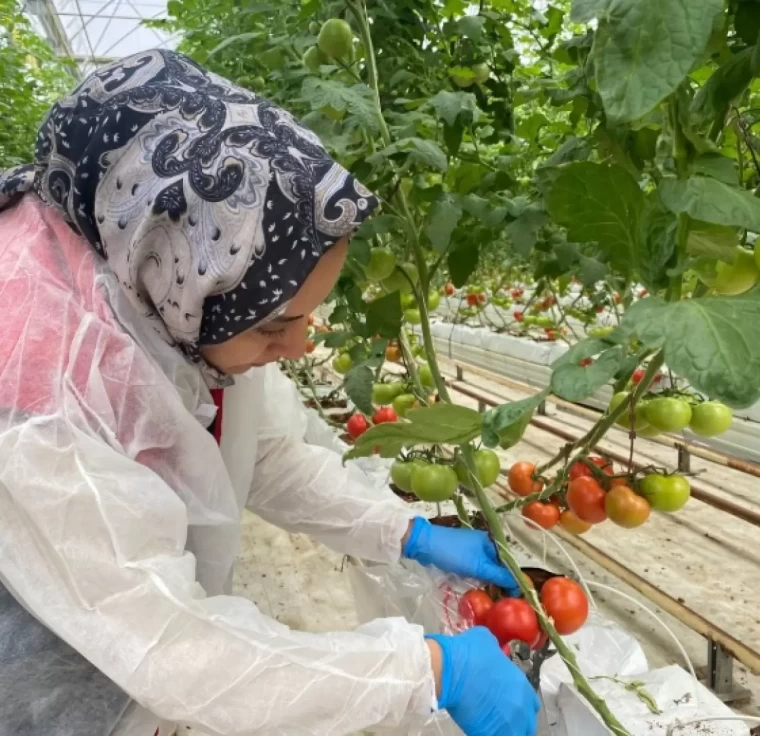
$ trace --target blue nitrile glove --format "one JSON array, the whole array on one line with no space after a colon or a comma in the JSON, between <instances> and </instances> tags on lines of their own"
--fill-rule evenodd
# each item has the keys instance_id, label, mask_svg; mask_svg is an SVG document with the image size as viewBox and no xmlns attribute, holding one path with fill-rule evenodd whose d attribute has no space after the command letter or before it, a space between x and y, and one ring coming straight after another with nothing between
<instances>
[{"instance_id":1,"label":"blue nitrile glove","mask_svg":"<svg viewBox=\"0 0 760 736\"><path fill-rule=\"evenodd\" d=\"M446 709L452 718L467 736L534 736L537 728L537 714L541 705L534 690L521 670L502 652L495 637L485 627L476 627L454 636L432 635L426 637L438 642L442 650L441 694L438 707Z\"/></svg>"},{"instance_id":2,"label":"blue nitrile glove","mask_svg":"<svg viewBox=\"0 0 760 736\"><path fill-rule=\"evenodd\" d=\"M434 566L443 571L497 585L505 589L513 596L519 595L519 589L513 575L499 562L494 544L485 532L476 530L441 527L430 524L428 520L421 517L415 517L409 537L403 549L403 555L425 566Z\"/></svg>"}]
</instances>

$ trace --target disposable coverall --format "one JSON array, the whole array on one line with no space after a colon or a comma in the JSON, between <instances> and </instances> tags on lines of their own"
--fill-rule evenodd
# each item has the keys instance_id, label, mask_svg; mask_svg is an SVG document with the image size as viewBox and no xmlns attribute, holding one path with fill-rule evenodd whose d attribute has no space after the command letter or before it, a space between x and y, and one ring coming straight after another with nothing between
<instances>
[{"instance_id":1,"label":"disposable coverall","mask_svg":"<svg viewBox=\"0 0 760 736\"><path fill-rule=\"evenodd\" d=\"M244 505L289 531L306 532L339 551L376 561L397 561L410 514L391 497L380 502L351 478L333 452L299 443L293 423L292 394L282 393L276 368L256 369L227 391L221 454L207 428L215 411L200 373L141 320L104 264L58 214L29 195L0 215L0 367L0 581L7 591L0 594L0 724L0 734L101 736L109 732L151 735L157 721L129 703L130 697L165 721L195 725L212 734L347 734L378 723L397 724L407 714L429 715L435 701L428 653L421 629L399 619L379 620L353 631L317 635L294 631L261 614L252 601L227 595Z\"/></svg>"}]
</instances>

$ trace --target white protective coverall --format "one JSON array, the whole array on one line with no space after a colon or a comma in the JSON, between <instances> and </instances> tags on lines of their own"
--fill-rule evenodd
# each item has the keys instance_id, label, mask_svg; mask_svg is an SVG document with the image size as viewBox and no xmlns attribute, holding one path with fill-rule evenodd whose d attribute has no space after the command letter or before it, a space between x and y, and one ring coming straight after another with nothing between
<instances>
[{"instance_id":1,"label":"white protective coverall","mask_svg":"<svg viewBox=\"0 0 760 736\"><path fill-rule=\"evenodd\" d=\"M253 601L225 594L238 547L241 511L245 505L285 530L308 533L338 551L373 561L397 561L410 514L390 495L380 500L328 450L303 444L292 389L274 367L252 371L226 393L222 453L207 430L215 409L198 370L160 339L131 306L106 266L56 213L29 194L0 216L0 367L0 594L0 679L0 732L1 736L153 734L159 719L190 725L210 734L348 734L379 723L396 726L407 714L430 715L435 688L422 630L400 619L378 620L350 632L314 634L295 631L260 613ZM82 664L90 670L87 688L76 679ZM45 663L45 650L54 651L55 667ZM12 691L16 679L25 681L22 693ZM45 633L57 642L39 646ZM106 712L101 727L91 722Z\"/></svg>"}]
</instances>

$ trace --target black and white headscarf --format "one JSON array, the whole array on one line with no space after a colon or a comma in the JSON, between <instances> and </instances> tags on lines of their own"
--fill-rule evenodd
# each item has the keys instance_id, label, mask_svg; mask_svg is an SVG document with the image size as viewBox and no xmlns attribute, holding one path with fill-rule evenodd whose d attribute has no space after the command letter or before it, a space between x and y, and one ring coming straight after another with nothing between
<instances>
[{"instance_id":1,"label":"black and white headscarf","mask_svg":"<svg viewBox=\"0 0 760 736\"><path fill-rule=\"evenodd\" d=\"M165 338L197 363L200 345L220 343L281 313L325 251L353 230L377 207L377 199L326 153L318 138L282 109L204 69L180 54L158 50L132 56L94 72L68 97L55 104L38 132L35 166L19 167L0 177L0 209L31 188L48 204L55 207L109 264L135 305L149 318Z\"/></svg>"}]
</instances>

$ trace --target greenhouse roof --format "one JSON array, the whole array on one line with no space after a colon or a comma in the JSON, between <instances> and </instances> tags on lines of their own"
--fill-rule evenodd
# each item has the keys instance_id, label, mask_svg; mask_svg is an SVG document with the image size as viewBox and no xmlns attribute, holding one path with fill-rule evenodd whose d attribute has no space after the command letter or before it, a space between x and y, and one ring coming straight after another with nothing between
<instances>
[{"instance_id":1,"label":"greenhouse roof","mask_svg":"<svg viewBox=\"0 0 760 736\"><path fill-rule=\"evenodd\" d=\"M85 74L94 68L119 58L152 48L174 48L180 38L162 30L146 27L143 21L166 18L166 0L27 0L24 8L39 33L45 36L60 56L74 59L81 74Z\"/></svg>"}]
</instances>

